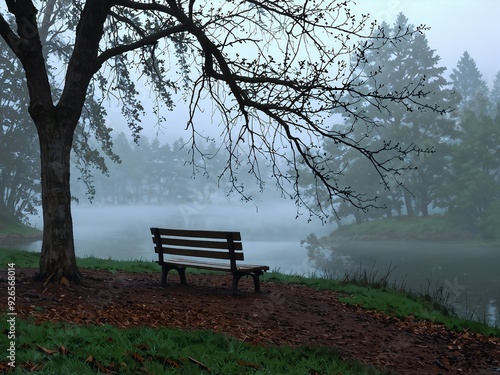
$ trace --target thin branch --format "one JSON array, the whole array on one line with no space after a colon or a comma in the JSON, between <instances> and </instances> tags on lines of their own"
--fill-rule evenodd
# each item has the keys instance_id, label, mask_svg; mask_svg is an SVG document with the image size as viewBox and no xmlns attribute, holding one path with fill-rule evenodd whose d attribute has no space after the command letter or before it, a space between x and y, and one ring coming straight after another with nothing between
<instances>
[{"instance_id":1,"label":"thin branch","mask_svg":"<svg viewBox=\"0 0 500 375\"><path fill-rule=\"evenodd\" d=\"M155 45L160 39L188 30L182 25L177 25L150 35L133 43L121 45L107 50L101 53L97 59L96 67L94 67L94 71L97 72L105 62L111 58L121 55L127 52L133 51L145 47Z\"/></svg>"}]
</instances>

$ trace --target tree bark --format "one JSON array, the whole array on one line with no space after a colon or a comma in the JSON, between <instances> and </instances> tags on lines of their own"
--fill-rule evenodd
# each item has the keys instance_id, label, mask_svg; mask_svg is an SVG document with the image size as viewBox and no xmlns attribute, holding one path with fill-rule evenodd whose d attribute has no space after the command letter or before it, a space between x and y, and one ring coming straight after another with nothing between
<instances>
[{"instance_id":1,"label":"tree bark","mask_svg":"<svg viewBox=\"0 0 500 375\"><path fill-rule=\"evenodd\" d=\"M30 49L19 49L17 53L25 69L30 98L29 112L35 123L39 136L41 163L42 204L44 228L39 271L35 277L36 280L49 280L59 282L63 277L74 283L81 283L81 277L76 262L71 209L70 174L70 157L74 132L80 117L85 100L86 92L93 75L100 66L96 64L99 42L103 34L103 28L110 2L102 0L88 0L82 12L77 29L74 50L68 65L63 93L58 104L54 106L36 21L36 9L31 5L27 8L30 13L29 26L33 31L30 35Z\"/></svg>"},{"instance_id":2,"label":"tree bark","mask_svg":"<svg viewBox=\"0 0 500 375\"><path fill-rule=\"evenodd\" d=\"M39 271L34 279L45 280L60 281L63 277L74 283L80 283L81 279L76 262L71 211L70 172L70 157L74 127L61 124L56 119L52 119L43 124L37 124L40 145L41 159L41 179L43 218L44 228Z\"/></svg>"}]
</instances>

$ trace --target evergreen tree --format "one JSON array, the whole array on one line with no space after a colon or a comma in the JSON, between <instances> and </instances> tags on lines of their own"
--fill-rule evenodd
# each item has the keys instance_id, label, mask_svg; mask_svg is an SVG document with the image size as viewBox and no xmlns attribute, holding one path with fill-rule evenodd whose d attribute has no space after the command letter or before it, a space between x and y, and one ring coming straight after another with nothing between
<instances>
[{"instance_id":1,"label":"evergreen tree","mask_svg":"<svg viewBox=\"0 0 500 375\"><path fill-rule=\"evenodd\" d=\"M500 101L500 73L496 76L491 93L488 96L488 88L473 60L466 51L458 63L451 76L453 83L453 87L461 96L460 110L457 115L459 133L457 142L452 145L452 159L450 165L450 173L445 176L439 199L439 206L447 210L451 217L465 228L475 228L485 233L487 226L493 221L487 217L493 217L494 208L500 197Z\"/></svg>"},{"instance_id":2,"label":"evergreen tree","mask_svg":"<svg viewBox=\"0 0 500 375\"><path fill-rule=\"evenodd\" d=\"M493 107L493 112L494 114L498 113L499 110L500 112L500 70L496 75L494 80L492 89L490 95L490 99L492 103Z\"/></svg>"},{"instance_id":3,"label":"evergreen tree","mask_svg":"<svg viewBox=\"0 0 500 375\"><path fill-rule=\"evenodd\" d=\"M479 114L468 109L460 118L460 126L461 130L460 141L453 146L451 173L445 181L441 195L440 206L446 209L453 218L467 228L478 227L478 224L485 214L500 197L500 115L493 118L484 112Z\"/></svg>"},{"instance_id":4,"label":"evergreen tree","mask_svg":"<svg viewBox=\"0 0 500 375\"><path fill-rule=\"evenodd\" d=\"M489 94L489 90L486 82L483 78L476 65L476 63L466 50L465 51L450 75L451 82L455 91L459 94L461 99L457 108L462 112L468 109L475 111L480 111L489 110L489 108L482 107L482 105L486 104L485 98L488 98Z\"/></svg>"},{"instance_id":5,"label":"evergreen tree","mask_svg":"<svg viewBox=\"0 0 500 375\"><path fill-rule=\"evenodd\" d=\"M380 176L366 174L359 162L347 156L347 160L341 165L350 166L342 172L348 174L360 174L353 183L359 184L361 179L365 181L362 185L367 187L366 192L378 198L380 204L386 207L388 216L401 212L401 198L408 216L413 216L417 214L428 215L428 209L435 199L440 184L439 179L445 172L449 157L449 141L455 137L455 122L449 119L445 111L439 112L427 110L438 102L440 107L451 109L455 106L457 100L444 77L445 68L438 65L440 59L430 47L424 33L415 33L410 37L398 39L395 43L388 44L372 53L366 55L366 62L358 67L359 78L357 83L361 89L389 96L391 92L413 92L418 89L425 98L421 103L410 103L405 107L398 106L397 103L389 104L382 114L374 103L367 103L359 109L366 117L377 119L377 126L373 128L358 121L356 136L370 147L376 148L390 138L397 146L407 150L416 149L420 151L411 158L392 158L386 155L386 170L403 166L407 169L388 184L383 184ZM414 27L403 14L399 14L393 27L386 24L382 25L386 34L395 35L402 29ZM343 113L347 119L349 114Z\"/></svg>"}]
</instances>

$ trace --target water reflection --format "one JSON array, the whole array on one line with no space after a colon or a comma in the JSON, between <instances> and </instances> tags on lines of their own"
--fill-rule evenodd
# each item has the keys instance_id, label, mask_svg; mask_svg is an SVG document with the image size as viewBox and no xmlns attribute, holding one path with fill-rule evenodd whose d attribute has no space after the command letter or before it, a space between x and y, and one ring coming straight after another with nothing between
<instances>
[{"instance_id":1,"label":"water reflection","mask_svg":"<svg viewBox=\"0 0 500 375\"><path fill-rule=\"evenodd\" d=\"M385 241L364 241L362 242L342 242L333 245L316 243L316 246L309 246L309 254L314 264L320 272L329 272L341 278L346 272L354 273L361 268L366 268L369 273L377 272L377 276L382 276L390 270L391 282L418 292L427 290L431 294L439 288L444 288L459 315L488 322L493 325L500 324L499 316L500 300L500 275L498 271L500 263L500 251L499 247L478 246L456 243Z\"/></svg>"}]
</instances>

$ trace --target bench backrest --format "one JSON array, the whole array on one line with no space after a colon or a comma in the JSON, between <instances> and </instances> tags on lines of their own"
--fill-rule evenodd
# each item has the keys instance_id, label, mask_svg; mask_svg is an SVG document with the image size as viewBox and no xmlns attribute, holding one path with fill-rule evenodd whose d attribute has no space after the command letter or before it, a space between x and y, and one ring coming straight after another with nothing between
<instances>
[{"instance_id":1,"label":"bench backrest","mask_svg":"<svg viewBox=\"0 0 500 375\"><path fill-rule=\"evenodd\" d=\"M151 228L152 239L155 245L155 251L159 256L158 264L163 264L164 260L163 255L165 254L186 257L196 257L216 259L226 259L230 261L232 269L236 269L236 261L242 261L244 258L240 232L209 231L205 230L189 230L158 228Z\"/></svg>"}]
</instances>

